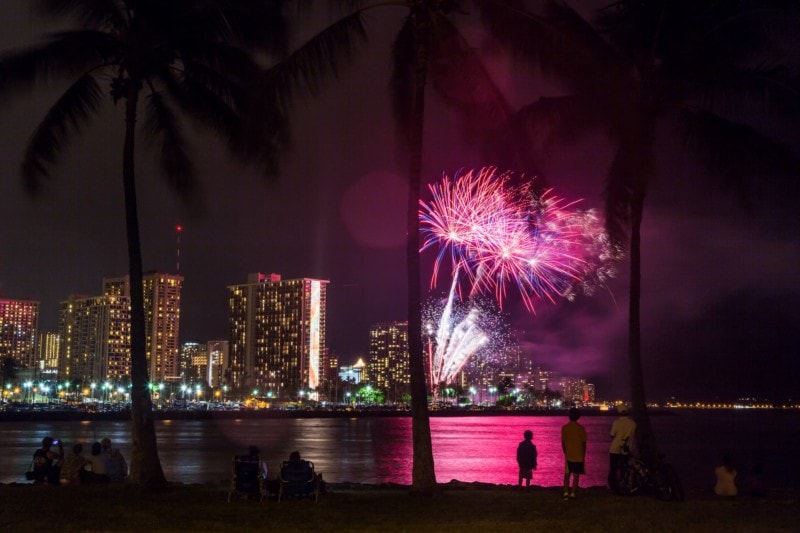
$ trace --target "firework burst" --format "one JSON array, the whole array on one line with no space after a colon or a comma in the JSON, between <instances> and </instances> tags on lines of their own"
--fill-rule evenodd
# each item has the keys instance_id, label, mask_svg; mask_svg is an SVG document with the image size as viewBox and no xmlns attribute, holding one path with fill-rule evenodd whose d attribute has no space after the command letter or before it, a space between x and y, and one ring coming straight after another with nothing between
<instances>
[{"instance_id":1,"label":"firework burst","mask_svg":"<svg viewBox=\"0 0 800 533\"><path fill-rule=\"evenodd\" d=\"M573 298L579 292L590 292L613 274L613 264L621 255L611 244L593 211L579 211L575 206L554 195L551 190L535 193L529 184L513 187L509 185L511 173L498 174L495 168L488 167L477 171L471 171L430 186L431 202L421 202L420 219L424 237L422 250L438 245L440 249L435 262L431 283L435 286L443 262L449 254L455 288L460 272L465 273L471 284L470 297L477 293L492 292L501 307L509 285L516 286L526 307L533 312L536 299Z\"/></svg>"}]
</instances>

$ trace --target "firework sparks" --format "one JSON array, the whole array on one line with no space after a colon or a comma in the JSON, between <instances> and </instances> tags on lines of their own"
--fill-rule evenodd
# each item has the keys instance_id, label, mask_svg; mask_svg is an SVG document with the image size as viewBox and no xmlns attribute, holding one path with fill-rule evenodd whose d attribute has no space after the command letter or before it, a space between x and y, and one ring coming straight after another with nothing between
<instances>
[{"instance_id":1,"label":"firework sparks","mask_svg":"<svg viewBox=\"0 0 800 533\"><path fill-rule=\"evenodd\" d=\"M470 294L493 292L500 306L506 296L507 286L512 284L516 286L526 307L533 312L536 299L572 298L579 292L589 292L613 274L613 264L621 255L612 247L594 211L577 211L575 205L553 195L552 191L534 192L528 184L515 187L509 186L510 173L498 174L495 168L489 167L476 172L471 171L451 179L445 177L440 184L431 185L432 200L428 203L421 202L420 218L424 237L422 250L439 244L440 250L435 262L431 283L435 285L443 262L449 252L454 285L461 271L467 275L471 284Z\"/></svg>"},{"instance_id":2,"label":"firework sparks","mask_svg":"<svg viewBox=\"0 0 800 533\"><path fill-rule=\"evenodd\" d=\"M440 385L453 383L457 375L472 358L503 350L503 344L507 341L502 333L505 329L501 317L488 301L476 298L466 302L459 301L456 294L457 280L455 276L447 299L431 300L424 310L425 328L429 353L430 373L430 383L432 390L438 390Z\"/></svg>"}]
</instances>

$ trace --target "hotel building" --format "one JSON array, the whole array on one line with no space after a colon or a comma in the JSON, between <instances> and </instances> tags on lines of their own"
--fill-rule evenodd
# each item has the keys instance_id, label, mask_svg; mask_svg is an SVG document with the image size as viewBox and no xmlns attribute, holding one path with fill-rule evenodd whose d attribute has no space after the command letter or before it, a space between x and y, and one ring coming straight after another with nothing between
<instances>
[{"instance_id":1,"label":"hotel building","mask_svg":"<svg viewBox=\"0 0 800 533\"><path fill-rule=\"evenodd\" d=\"M370 382L380 389L386 392L387 401L399 402L403 394L408 392L410 381L408 336L408 321L380 323L371 326L369 333L369 354L368 373Z\"/></svg>"},{"instance_id":2,"label":"hotel building","mask_svg":"<svg viewBox=\"0 0 800 533\"><path fill-rule=\"evenodd\" d=\"M89 382L105 380L119 381L128 378L130 374L130 321L129 302L127 297L110 295L91 297L75 295L60 303L59 314L59 338L58 377L80 382Z\"/></svg>"},{"instance_id":3,"label":"hotel building","mask_svg":"<svg viewBox=\"0 0 800 533\"><path fill-rule=\"evenodd\" d=\"M308 278L284 280L277 274L250 273L246 284L229 286L229 356L228 369L232 387L248 394L252 390L282 398L296 399L310 389L312 398L316 396L320 380L320 362L326 348L326 305L328 281Z\"/></svg>"},{"instance_id":4,"label":"hotel building","mask_svg":"<svg viewBox=\"0 0 800 533\"><path fill-rule=\"evenodd\" d=\"M37 333L39 312L39 301L7 299L0 299L0 357L12 357L20 368L29 368L35 366L35 349Z\"/></svg>"},{"instance_id":5,"label":"hotel building","mask_svg":"<svg viewBox=\"0 0 800 533\"><path fill-rule=\"evenodd\" d=\"M163 381L180 381L179 348L180 301L182 285L184 280L183 276L156 272L148 272L143 275L144 306L145 312L146 350L148 365L148 374L152 382ZM129 276L115 278L107 278L103 279L104 295L130 297L130 287Z\"/></svg>"}]
</instances>

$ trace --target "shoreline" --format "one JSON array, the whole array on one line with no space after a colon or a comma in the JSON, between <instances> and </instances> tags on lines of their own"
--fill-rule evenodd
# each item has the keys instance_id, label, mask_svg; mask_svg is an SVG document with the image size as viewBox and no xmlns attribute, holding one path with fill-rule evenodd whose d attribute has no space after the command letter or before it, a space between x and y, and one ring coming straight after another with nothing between
<instances>
[{"instance_id":1,"label":"shoreline","mask_svg":"<svg viewBox=\"0 0 800 533\"><path fill-rule=\"evenodd\" d=\"M411 417L410 411L368 409L350 411L254 409L255 410L153 410L154 420L189 420L284 419L402 417ZM0 411L0 422L51 421L123 421L131 419L130 409L115 411L99 412L44 410L46 411ZM429 412L430 417L484 417L545 416L567 417L567 409L551 410L524 409L516 410L492 409L481 410L437 409ZM615 411L581 410L581 416L618 416ZM661 409L648 411L651 416L675 416L677 412Z\"/></svg>"}]
</instances>

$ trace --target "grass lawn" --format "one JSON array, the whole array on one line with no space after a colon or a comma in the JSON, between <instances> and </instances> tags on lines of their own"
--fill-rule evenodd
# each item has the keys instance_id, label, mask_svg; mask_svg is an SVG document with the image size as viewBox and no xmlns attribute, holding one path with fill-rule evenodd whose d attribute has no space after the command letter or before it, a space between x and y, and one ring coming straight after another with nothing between
<instances>
[{"instance_id":1,"label":"grass lawn","mask_svg":"<svg viewBox=\"0 0 800 533\"><path fill-rule=\"evenodd\" d=\"M147 493L130 486L106 486L42 487L23 484L0 485L0 531L183 531L189 533L216 531L414 531L426 532L445 531L503 532L562 531L747 531L797 531L800 526L800 508L797 491L773 491L767 499L743 497L724 501L706 493L690 492L683 503L671 503L644 496L626 498L611 494L604 488L592 488L581 491L576 500L562 500L560 490L554 487L519 490L512 487L450 483L432 496L411 496L407 488L336 485L316 503L310 500L261 502L237 500L227 504L227 487L216 485L175 485L159 492Z\"/></svg>"}]
</instances>

